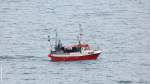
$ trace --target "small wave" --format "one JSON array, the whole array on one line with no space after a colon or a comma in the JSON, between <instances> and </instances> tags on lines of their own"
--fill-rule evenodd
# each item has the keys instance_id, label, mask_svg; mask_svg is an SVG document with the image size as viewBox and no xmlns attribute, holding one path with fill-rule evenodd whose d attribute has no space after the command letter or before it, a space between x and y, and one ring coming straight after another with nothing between
<instances>
[{"instance_id":1,"label":"small wave","mask_svg":"<svg viewBox=\"0 0 150 84\"><path fill-rule=\"evenodd\" d=\"M44 61L49 61L45 59L43 60L43 59L44 58L35 56L21 55L16 55L14 56L12 55L8 56L0 56L0 60L19 60L17 61L22 60L26 61L29 60L35 60L33 61L37 60L41 60L41 58L43 62Z\"/></svg>"},{"instance_id":2,"label":"small wave","mask_svg":"<svg viewBox=\"0 0 150 84\"><path fill-rule=\"evenodd\" d=\"M30 73L26 72L27 73L22 73L26 75L32 74L34 73Z\"/></svg>"},{"instance_id":3,"label":"small wave","mask_svg":"<svg viewBox=\"0 0 150 84\"><path fill-rule=\"evenodd\" d=\"M150 64L143 63L140 65L145 66L150 66Z\"/></svg>"},{"instance_id":4,"label":"small wave","mask_svg":"<svg viewBox=\"0 0 150 84\"><path fill-rule=\"evenodd\" d=\"M117 83L125 84L132 83L132 81L126 80L121 80L116 82L119 82Z\"/></svg>"},{"instance_id":5,"label":"small wave","mask_svg":"<svg viewBox=\"0 0 150 84\"><path fill-rule=\"evenodd\" d=\"M16 59L37 59L41 57L32 56L24 55L23 55L16 55Z\"/></svg>"},{"instance_id":6,"label":"small wave","mask_svg":"<svg viewBox=\"0 0 150 84\"><path fill-rule=\"evenodd\" d=\"M0 59L15 59L15 57L7 56L0 56Z\"/></svg>"},{"instance_id":7,"label":"small wave","mask_svg":"<svg viewBox=\"0 0 150 84\"><path fill-rule=\"evenodd\" d=\"M21 55L23 56L19 57L21 59L25 59L36 58L35 56L25 56Z\"/></svg>"},{"instance_id":8,"label":"small wave","mask_svg":"<svg viewBox=\"0 0 150 84\"><path fill-rule=\"evenodd\" d=\"M22 70L26 69L29 69L34 70L32 69L37 69L37 67L22 67L18 69L24 69Z\"/></svg>"},{"instance_id":9,"label":"small wave","mask_svg":"<svg viewBox=\"0 0 150 84\"><path fill-rule=\"evenodd\" d=\"M26 81L33 80L37 80L33 78L30 79L28 78L24 79L21 79Z\"/></svg>"}]
</instances>

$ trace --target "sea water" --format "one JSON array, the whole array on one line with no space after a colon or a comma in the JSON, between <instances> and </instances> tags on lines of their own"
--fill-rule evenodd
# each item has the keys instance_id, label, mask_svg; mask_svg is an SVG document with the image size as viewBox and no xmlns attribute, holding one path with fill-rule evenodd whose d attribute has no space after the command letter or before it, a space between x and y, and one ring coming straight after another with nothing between
<instances>
[{"instance_id":1,"label":"sea water","mask_svg":"<svg viewBox=\"0 0 150 84\"><path fill-rule=\"evenodd\" d=\"M0 84L150 84L150 18L150 0L0 0L0 55L1 75L1 79ZM85 42L89 44L94 48L100 48L103 52L97 60L89 61L60 62L51 62L47 56L49 52L49 44L47 40L47 36L50 35L52 44L54 44L55 32L57 28L58 34L58 38L61 39L64 45L69 45L77 43L77 36L79 32L79 25L80 23L83 30L83 35L82 42Z\"/></svg>"}]
</instances>

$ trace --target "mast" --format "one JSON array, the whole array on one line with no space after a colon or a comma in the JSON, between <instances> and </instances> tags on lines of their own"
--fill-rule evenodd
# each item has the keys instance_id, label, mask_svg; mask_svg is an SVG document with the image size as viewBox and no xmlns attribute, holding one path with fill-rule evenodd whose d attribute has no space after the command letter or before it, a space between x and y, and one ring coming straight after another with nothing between
<instances>
[{"instance_id":1,"label":"mast","mask_svg":"<svg viewBox=\"0 0 150 84\"><path fill-rule=\"evenodd\" d=\"M51 38L49 34L48 37L49 47L50 53L52 50Z\"/></svg>"},{"instance_id":2,"label":"mast","mask_svg":"<svg viewBox=\"0 0 150 84\"><path fill-rule=\"evenodd\" d=\"M83 25L79 24L79 36L78 37L79 43L80 45L82 41L83 29L80 27Z\"/></svg>"},{"instance_id":3,"label":"mast","mask_svg":"<svg viewBox=\"0 0 150 84\"><path fill-rule=\"evenodd\" d=\"M58 44L58 38L57 27L55 31L56 32L55 37L55 48Z\"/></svg>"}]
</instances>

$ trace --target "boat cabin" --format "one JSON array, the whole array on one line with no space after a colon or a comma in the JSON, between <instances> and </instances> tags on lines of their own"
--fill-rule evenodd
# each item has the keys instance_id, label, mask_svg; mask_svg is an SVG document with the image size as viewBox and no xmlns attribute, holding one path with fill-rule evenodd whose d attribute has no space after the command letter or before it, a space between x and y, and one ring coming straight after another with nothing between
<instances>
[{"instance_id":1,"label":"boat cabin","mask_svg":"<svg viewBox=\"0 0 150 84\"><path fill-rule=\"evenodd\" d=\"M59 54L67 53L80 52L83 50L90 50L90 48L88 44L81 44L75 45L68 47L66 47L62 46L61 42L59 41L58 45L55 46L55 51L52 51L52 53Z\"/></svg>"}]
</instances>

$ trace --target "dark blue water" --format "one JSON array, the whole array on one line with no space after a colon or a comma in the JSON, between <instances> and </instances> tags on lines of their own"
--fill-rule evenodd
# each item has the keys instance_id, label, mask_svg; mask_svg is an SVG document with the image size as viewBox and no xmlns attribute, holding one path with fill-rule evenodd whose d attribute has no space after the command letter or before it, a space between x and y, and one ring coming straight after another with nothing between
<instances>
[{"instance_id":1,"label":"dark blue water","mask_svg":"<svg viewBox=\"0 0 150 84\"><path fill-rule=\"evenodd\" d=\"M69 0L71 1L63 0L4 0L0 0L0 64L2 68L2 76L0 84L150 84L150 22L150 0ZM84 36L83 41L88 43L95 48L100 47L103 51L102 55L95 61L87 61L65 62L52 62L47 58L48 50L49 45L47 41L47 37L49 34L53 38L56 27L59 33L59 38L63 41L64 45L72 44L76 42L76 37L78 33L79 28L79 24L81 24L84 32Z\"/></svg>"}]
</instances>

